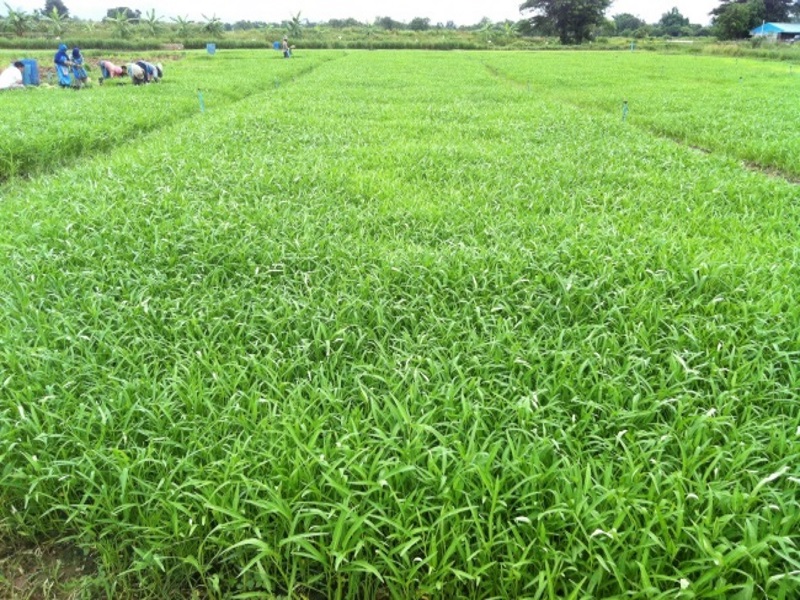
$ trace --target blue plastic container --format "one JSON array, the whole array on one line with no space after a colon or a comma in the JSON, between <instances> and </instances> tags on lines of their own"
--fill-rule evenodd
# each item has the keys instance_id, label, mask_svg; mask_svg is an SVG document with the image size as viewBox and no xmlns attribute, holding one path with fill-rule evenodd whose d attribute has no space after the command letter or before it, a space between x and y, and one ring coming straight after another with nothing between
<instances>
[{"instance_id":1,"label":"blue plastic container","mask_svg":"<svg viewBox=\"0 0 800 600\"><path fill-rule=\"evenodd\" d=\"M208 55L214 55L216 51L216 45L213 43L207 43L206 49L207 48Z\"/></svg>"},{"instance_id":2,"label":"blue plastic container","mask_svg":"<svg viewBox=\"0 0 800 600\"><path fill-rule=\"evenodd\" d=\"M23 71L23 84L26 86L38 86L40 83L38 64L37 60L33 59L22 59L21 62L25 65Z\"/></svg>"},{"instance_id":3,"label":"blue plastic container","mask_svg":"<svg viewBox=\"0 0 800 600\"><path fill-rule=\"evenodd\" d=\"M273 44L274 51L275 50L280 51L281 49L281 42L279 41L275 41Z\"/></svg>"}]
</instances>

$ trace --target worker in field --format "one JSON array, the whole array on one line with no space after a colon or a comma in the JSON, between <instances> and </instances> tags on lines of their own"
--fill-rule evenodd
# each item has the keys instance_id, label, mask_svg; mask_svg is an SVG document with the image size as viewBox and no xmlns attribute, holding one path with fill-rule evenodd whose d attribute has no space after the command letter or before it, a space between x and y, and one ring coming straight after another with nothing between
<instances>
[{"instance_id":1,"label":"worker in field","mask_svg":"<svg viewBox=\"0 0 800 600\"><path fill-rule=\"evenodd\" d=\"M288 43L288 37L284 36L282 41L281 48L283 52L284 58L290 58L291 56L291 48Z\"/></svg>"},{"instance_id":2,"label":"worker in field","mask_svg":"<svg viewBox=\"0 0 800 600\"><path fill-rule=\"evenodd\" d=\"M0 90L15 89L19 89L24 88L23 78L24 64L20 61L16 61L0 73Z\"/></svg>"},{"instance_id":3,"label":"worker in field","mask_svg":"<svg viewBox=\"0 0 800 600\"><path fill-rule=\"evenodd\" d=\"M62 43L59 47L57 52L54 57L54 63L57 76L58 76L59 84L63 89L71 86L71 62L68 54L67 53L67 46Z\"/></svg>"},{"instance_id":4,"label":"worker in field","mask_svg":"<svg viewBox=\"0 0 800 600\"><path fill-rule=\"evenodd\" d=\"M146 61L138 61L129 65L128 70L134 84L137 85L159 81L163 75L163 68L160 63L155 65Z\"/></svg>"},{"instance_id":5,"label":"worker in field","mask_svg":"<svg viewBox=\"0 0 800 600\"><path fill-rule=\"evenodd\" d=\"M117 78L127 75L127 69L124 65L120 66L116 65L110 61L106 60L102 60L98 63L101 73L100 83L102 83L104 79Z\"/></svg>"},{"instance_id":6,"label":"worker in field","mask_svg":"<svg viewBox=\"0 0 800 600\"><path fill-rule=\"evenodd\" d=\"M145 61L144 63L146 72L151 82L159 82L163 77L163 67L161 63L153 64Z\"/></svg>"},{"instance_id":7,"label":"worker in field","mask_svg":"<svg viewBox=\"0 0 800 600\"><path fill-rule=\"evenodd\" d=\"M74 47L72 51L72 72L76 87L85 87L88 83L88 75L84 67L84 59L79 47Z\"/></svg>"},{"instance_id":8,"label":"worker in field","mask_svg":"<svg viewBox=\"0 0 800 600\"><path fill-rule=\"evenodd\" d=\"M142 67L140 62L136 62L128 65L127 68L128 75L130 76L131 80L134 85L141 85L147 82L145 69Z\"/></svg>"}]
</instances>

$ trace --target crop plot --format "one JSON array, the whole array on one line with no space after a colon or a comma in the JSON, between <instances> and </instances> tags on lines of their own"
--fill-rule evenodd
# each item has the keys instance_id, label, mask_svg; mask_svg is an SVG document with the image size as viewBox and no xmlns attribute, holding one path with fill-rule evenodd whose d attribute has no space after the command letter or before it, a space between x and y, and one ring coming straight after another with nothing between
<instances>
[{"instance_id":1,"label":"crop plot","mask_svg":"<svg viewBox=\"0 0 800 600\"><path fill-rule=\"evenodd\" d=\"M316 67L276 88L272 72L260 75L261 90L210 113L184 117L74 167L4 184L0 212L0 520L6 534L50 541L64 539L87 552L109 580L86 582L95 594L222 597L428 598L707 597L712 594L789 598L800 592L798 483L800 479L798 204L796 184L746 169L731 146L701 154L639 123L639 113L622 123L600 69L585 68L587 98L556 83L579 64L578 55L354 52L309 57ZM552 84L526 87L527 74L548 71ZM744 117L741 137L770 147ZM690 77L723 63L702 58ZM708 108L729 102L723 93L704 102ZM189 69L174 84L193 89Z\"/></svg>"},{"instance_id":2,"label":"crop plot","mask_svg":"<svg viewBox=\"0 0 800 600\"><path fill-rule=\"evenodd\" d=\"M485 63L500 77L530 87L533 93L620 118L624 101L628 101L630 122L648 131L703 150L717 152L746 161L749 165L797 182L800 178L800 150L793 140L800 136L800 125L795 117L800 77L793 65L731 58L713 58L691 55L674 56L636 53L598 53L587 61L581 54L563 53L543 54L535 60L520 61L513 56L499 53L485 57Z\"/></svg>"},{"instance_id":3,"label":"crop plot","mask_svg":"<svg viewBox=\"0 0 800 600\"><path fill-rule=\"evenodd\" d=\"M101 154L140 135L153 131L194 115L200 111L199 89L203 96L203 107L213 111L254 94L263 94L326 61L342 55L334 52L318 52L293 65L244 52L230 52L214 57L191 55L178 61L167 55L166 76L159 85L132 88L127 79L110 80L104 85L81 91L31 87L23 92L3 94L4 107L19 118L3 126L0 142L0 182L9 177L30 175L51 169L55 166L72 166L85 155ZM42 68L47 65L48 57L41 56ZM95 80L99 70L95 67L90 73ZM138 55L127 59L138 60Z\"/></svg>"}]
</instances>

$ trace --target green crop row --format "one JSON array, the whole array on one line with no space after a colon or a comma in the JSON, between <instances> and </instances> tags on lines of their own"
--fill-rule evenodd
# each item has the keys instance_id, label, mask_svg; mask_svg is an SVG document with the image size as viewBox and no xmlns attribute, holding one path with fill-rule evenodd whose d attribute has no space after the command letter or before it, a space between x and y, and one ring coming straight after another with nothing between
<instances>
[{"instance_id":1,"label":"green crop row","mask_svg":"<svg viewBox=\"0 0 800 600\"><path fill-rule=\"evenodd\" d=\"M141 55L118 53L108 56L97 50L86 51L91 88L80 90L61 89L52 85L52 54L37 54L32 57L39 61L44 86L5 93L2 100L10 113L18 117L0 127L0 182L14 176L29 176L56 166L71 166L84 155L101 154L140 135L188 118L206 109L213 114L221 108L251 95L275 90L271 102L279 102L280 85L342 54L320 52L299 57L289 66L277 52L250 53L228 51L211 57L205 53L156 53L146 59L164 64L165 76L159 85L133 86L127 78L110 80L99 86L100 71L97 62L103 58L112 58L120 64L141 59ZM9 61L19 57L9 56Z\"/></svg>"},{"instance_id":2,"label":"green crop row","mask_svg":"<svg viewBox=\"0 0 800 600\"><path fill-rule=\"evenodd\" d=\"M198 114L70 168L5 185L0 218L0 532L34 540L67 539L90 554L98 568L85 593L107 597L312 598L610 598L795 597L799 591L800 327L796 185L749 171L725 155L703 154L634 126L504 81L471 54L360 52L322 63L302 77L208 114ZM501 68L521 72L539 68L540 55L517 55ZM174 83L191 88L188 69ZM573 58L551 67L568 73Z\"/></svg>"},{"instance_id":3,"label":"green crop row","mask_svg":"<svg viewBox=\"0 0 800 600\"><path fill-rule=\"evenodd\" d=\"M533 95L572 104L581 108L600 112L622 125L624 102L628 104L627 123L701 150L717 152L745 161L755 168L780 171L793 180L800 179L800 126L794 115L800 96L800 66L743 59L696 56L672 56L635 52L590 56L565 53L539 55L537 60L520 60L514 55L499 54L485 55L483 60L499 76L520 86L528 86Z\"/></svg>"}]
</instances>

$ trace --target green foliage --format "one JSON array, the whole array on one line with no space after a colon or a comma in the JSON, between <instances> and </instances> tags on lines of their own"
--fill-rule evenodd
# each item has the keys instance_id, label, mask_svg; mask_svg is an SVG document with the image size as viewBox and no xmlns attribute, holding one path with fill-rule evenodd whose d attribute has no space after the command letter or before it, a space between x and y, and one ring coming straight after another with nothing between
<instances>
[{"instance_id":1,"label":"green foliage","mask_svg":"<svg viewBox=\"0 0 800 600\"><path fill-rule=\"evenodd\" d=\"M43 15L42 20L46 26L48 34L52 37L62 37L66 32L69 20L65 13L62 13L54 6L49 13Z\"/></svg>"},{"instance_id":2,"label":"green foliage","mask_svg":"<svg viewBox=\"0 0 800 600\"><path fill-rule=\"evenodd\" d=\"M224 24L215 14L209 17L202 13L203 20L205 18L205 22L202 26L202 30L206 33L215 38L218 38L222 36L224 31Z\"/></svg>"},{"instance_id":3,"label":"green foliage","mask_svg":"<svg viewBox=\"0 0 800 600\"><path fill-rule=\"evenodd\" d=\"M792 14L800 16L800 4L795 0L762 0L764 7L764 19L770 22L788 22Z\"/></svg>"},{"instance_id":4,"label":"green foliage","mask_svg":"<svg viewBox=\"0 0 800 600\"><path fill-rule=\"evenodd\" d=\"M108 19L116 19L119 13L123 13L126 18L131 22L137 22L141 15L141 11L128 8L128 7L123 6L121 7L113 8L107 10L106 17Z\"/></svg>"},{"instance_id":5,"label":"green foliage","mask_svg":"<svg viewBox=\"0 0 800 600\"><path fill-rule=\"evenodd\" d=\"M127 12L123 10L118 10L113 17L106 19L111 23L113 36L123 40L128 39L132 34L132 21Z\"/></svg>"},{"instance_id":6,"label":"green foliage","mask_svg":"<svg viewBox=\"0 0 800 600\"><path fill-rule=\"evenodd\" d=\"M750 31L764 20L765 16L763 0L751 0L747 2L725 2L719 7L713 11L714 16L713 23L715 33L718 38L724 40L747 38Z\"/></svg>"},{"instance_id":7,"label":"green foliage","mask_svg":"<svg viewBox=\"0 0 800 600\"><path fill-rule=\"evenodd\" d=\"M631 35L637 30L647 25L647 23L641 19L629 13L622 13L613 16L613 21L615 24L617 33L622 36Z\"/></svg>"},{"instance_id":8,"label":"green foliage","mask_svg":"<svg viewBox=\"0 0 800 600\"><path fill-rule=\"evenodd\" d=\"M35 22L33 16L22 10L15 10L7 3L5 3L7 13L3 20L2 24L4 29L13 32L16 36L21 37L33 28Z\"/></svg>"},{"instance_id":9,"label":"green foliage","mask_svg":"<svg viewBox=\"0 0 800 600\"><path fill-rule=\"evenodd\" d=\"M301 19L301 13L299 12L295 15L293 15L287 25L287 31L290 36L294 39L298 39L302 37L303 33L303 27Z\"/></svg>"},{"instance_id":10,"label":"green foliage","mask_svg":"<svg viewBox=\"0 0 800 600\"><path fill-rule=\"evenodd\" d=\"M155 9L145 12L145 18L141 20L140 24L145 30L150 37L155 37L159 35L162 27L161 18L156 15Z\"/></svg>"},{"instance_id":11,"label":"green foliage","mask_svg":"<svg viewBox=\"0 0 800 600\"><path fill-rule=\"evenodd\" d=\"M590 39L593 28L603 22L605 12L611 4L611 0L526 0L519 8L524 12L530 12L533 16L531 20L538 29L545 31L550 28L558 34L562 44L580 44Z\"/></svg>"},{"instance_id":12,"label":"green foliage","mask_svg":"<svg viewBox=\"0 0 800 600\"><path fill-rule=\"evenodd\" d=\"M176 35L182 38L188 37L192 27L192 21L188 19L188 15L184 16L171 17L171 19L175 24L176 30L175 28Z\"/></svg>"},{"instance_id":13,"label":"green foliage","mask_svg":"<svg viewBox=\"0 0 800 600\"><path fill-rule=\"evenodd\" d=\"M690 23L688 18L684 17L676 7L673 7L670 11L664 13L659 21L659 25L666 34L675 37L681 35L685 27L689 27Z\"/></svg>"},{"instance_id":14,"label":"green foliage","mask_svg":"<svg viewBox=\"0 0 800 600\"><path fill-rule=\"evenodd\" d=\"M800 437L798 272L794 236L800 222L795 183L799 143L762 134L795 113L798 98L785 65L645 53L414 53L305 51L291 61L246 52L196 53L169 65L163 85L104 87L73 93L42 89L5 96L11 113L40 115L26 148L49 157L5 181L0 209L0 315L0 532L30 539L67 538L93 556L106 590L85 590L84 597L234 597L427 598L797 597ZM4 160L26 141L10 121L0 134ZM197 79L203 80L208 113L197 110ZM743 160L779 171L776 177L744 166ZM632 109L625 123L619 118L622 97Z\"/></svg>"},{"instance_id":15,"label":"green foliage","mask_svg":"<svg viewBox=\"0 0 800 600\"><path fill-rule=\"evenodd\" d=\"M751 30L764 22L788 22L792 16L800 17L800 3L795 0L722 0L719 6L712 11L714 27L718 38L725 40L747 38Z\"/></svg>"},{"instance_id":16,"label":"green foliage","mask_svg":"<svg viewBox=\"0 0 800 600\"><path fill-rule=\"evenodd\" d=\"M410 30L415 31L425 31L430 29L430 18L415 17L410 21L408 26Z\"/></svg>"},{"instance_id":17,"label":"green foliage","mask_svg":"<svg viewBox=\"0 0 800 600\"><path fill-rule=\"evenodd\" d=\"M395 20L390 17L376 17L374 24L377 27L387 30L393 30L405 28L405 24L401 22Z\"/></svg>"},{"instance_id":18,"label":"green foliage","mask_svg":"<svg viewBox=\"0 0 800 600\"><path fill-rule=\"evenodd\" d=\"M69 17L69 10L66 6L62 0L46 0L44 7L43 14L52 14L52 11L55 9L61 17Z\"/></svg>"}]
</instances>

